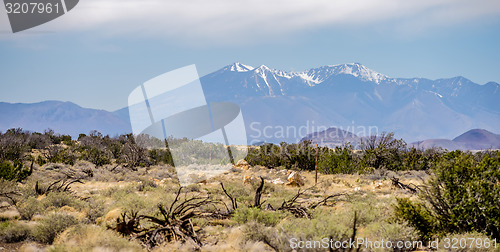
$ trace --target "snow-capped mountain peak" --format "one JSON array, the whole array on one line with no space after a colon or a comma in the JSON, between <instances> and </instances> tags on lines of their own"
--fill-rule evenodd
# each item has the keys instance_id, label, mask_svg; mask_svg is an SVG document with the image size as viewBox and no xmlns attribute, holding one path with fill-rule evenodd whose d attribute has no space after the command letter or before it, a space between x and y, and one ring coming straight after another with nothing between
<instances>
[{"instance_id":1,"label":"snow-capped mountain peak","mask_svg":"<svg viewBox=\"0 0 500 252\"><path fill-rule=\"evenodd\" d=\"M249 72L251 71L262 76L271 74L280 77L288 79L296 77L300 78L311 86L319 84L332 76L343 74L351 75L364 81L379 84L383 81L391 79L391 78L368 68L360 63L353 63L334 65L330 65L299 72L290 72L272 69L263 64L257 68L237 62L226 67L225 70L233 72Z\"/></svg>"},{"instance_id":2,"label":"snow-capped mountain peak","mask_svg":"<svg viewBox=\"0 0 500 252\"><path fill-rule=\"evenodd\" d=\"M231 71L236 72L246 72L251 71L255 69L254 67L242 64L238 62L237 62L233 64L228 66L227 68Z\"/></svg>"},{"instance_id":3,"label":"snow-capped mountain peak","mask_svg":"<svg viewBox=\"0 0 500 252\"><path fill-rule=\"evenodd\" d=\"M378 84L382 81L389 78L388 76L381 74L375 71L370 69L363 65L358 63L347 63L349 64L344 64L333 66L334 74L338 75L339 74L348 74L366 81L374 82Z\"/></svg>"},{"instance_id":4,"label":"snow-capped mountain peak","mask_svg":"<svg viewBox=\"0 0 500 252\"><path fill-rule=\"evenodd\" d=\"M303 72L296 73L296 75L303 79L309 83L314 84L318 84L324 81L332 76L343 74L351 75L360 79L364 81L370 82L374 82L380 84L384 80L390 79L390 77L386 76L368 68L361 64L357 63L347 63L349 64L331 65L325 66L308 70Z\"/></svg>"}]
</instances>

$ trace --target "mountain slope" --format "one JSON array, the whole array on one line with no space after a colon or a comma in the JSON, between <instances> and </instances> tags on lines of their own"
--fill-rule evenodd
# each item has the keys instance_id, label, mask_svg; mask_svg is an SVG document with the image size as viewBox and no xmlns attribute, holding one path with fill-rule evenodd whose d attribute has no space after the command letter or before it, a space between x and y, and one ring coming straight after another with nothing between
<instances>
[{"instance_id":1,"label":"mountain slope","mask_svg":"<svg viewBox=\"0 0 500 252\"><path fill-rule=\"evenodd\" d=\"M495 132L500 124L500 84L491 82L484 85L479 85L463 77L434 80L419 78L392 78L368 68L358 63L324 66L299 72L289 72L270 68L266 66L253 67L239 63L235 63L200 78L208 102L227 101L239 104L245 121L249 144L257 142L297 142L308 134L324 129L333 127L345 129L349 127L357 135L361 137L385 131L394 131L397 138L402 138L409 142L425 139L450 139L470 129L479 128ZM26 129L40 131L51 128L60 133L75 135L95 129L111 135L131 132L128 109L124 108L114 112L81 108L75 104L51 101L33 104L20 104L0 103L0 130L4 131L11 127L22 127Z\"/></svg>"},{"instance_id":2,"label":"mountain slope","mask_svg":"<svg viewBox=\"0 0 500 252\"><path fill-rule=\"evenodd\" d=\"M329 128L318 132L311 133L304 137L301 141L310 140L313 144L317 144L321 146L331 147L332 148L343 145L348 143L352 145L353 147L357 147L361 142L361 138L353 133L349 131L349 129L346 130L332 127L334 128Z\"/></svg>"},{"instance_id":3,"label":"mountain slope","mask_svg":"<svg viewBox=\"0 0 500 252\"><path fill-rule=\"evenodd\" d=\"M3 117L0 121L0 130L4 131L10 128L21 128L32 131L41 132L49 128L58 133L70 135L76 137L81 133L87 134L92 130L97 130L104 134L108 134L113 135L131 132L130 123L107 111L83 108L71 102L49 101L28 104L18 103L10 103L0 102L0 113Z\"/></svg>"},{"instance_id":4,"label":"mountain slope","mask_svg":"<svg viewBox=\"0 0 500 252\"><path fill-rule=\"evenodd\" d=\"M453 139L453 142L460 144L466 149L500 149L500 135L493 133L483 129L473 129Z\"/></svg>"},{"instance_id":5,"label":"mountain slope","mask_svg":"<svg viewBox=\"0 0 500 252\"><path fill-rule=\"evenodd\" d=\"M485 85L478 85L462 77L434 80L420 78L402 79L392 78L369 69L358 63L325 66L300 72L287 72L262 66L256 68L236 63L201 78L201 82L205 90L207 101L233 101L241 106L248 130L251 123L258 122L261 126L258 131L263 132L265 128L294 127L298 128L313 123L326 127L345 127L355 125L361 135L369 135L362 130L374 126L380 131L394 131L398 138L403 138L410 142L428 138L451 138L471 128L483 128L493 132L500 123L500 85L492 82ZM290 135L278 138L254 139L256 141L278 142L283 141L298 141L308 133L315 132L311 127L304 135L297 137ZM311 111L308 116L296 111Z\"/></svg>"}]
</instances>

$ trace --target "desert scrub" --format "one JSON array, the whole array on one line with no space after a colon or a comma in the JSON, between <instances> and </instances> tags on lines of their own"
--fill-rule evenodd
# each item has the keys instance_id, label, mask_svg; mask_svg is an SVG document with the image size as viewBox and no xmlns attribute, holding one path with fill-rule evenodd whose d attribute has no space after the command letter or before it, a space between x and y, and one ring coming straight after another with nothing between
<instances>
[{"instance_id":1,"label":"desert scrub","mask_svg":"<svg viewBox=\"0 0 500 252\"><path fill-rule=\"evenodd\" d=\"M123 209L128 212L143 214L151 214L156 212L158 202L142 195L136 193L132 193L125 195L121 198L116 200L114 204L110 208L119 208Z\"/></svg>"},{"instance_id":2,"label":"desert scrub","mask_svg":"<svg viewBox=\"0 0 500 252\"><path fill-rule=\"evenodd\" d=\"M500 209L497 204L500 200L500 151L473 154L459 151L454 151L445 154L441 160L434 165L431 180L427 181L421 192L419 201L410 201L406 199L399 199L396 213L399 217L407 221L420 232L422 239L437 236L442 236L449 233L463 233L475 231L483 233L493 238L500 239Z\"/></svg>"},{"instance_id":3,"label":"desert scrub","mask_svg":"<svg viewBox=\"0 0 500 252\"><path fill-rule=\"evenodd\" d=\"M374 241L378 241L382 240L387 241L392 241L394 244L399 241L417 241L419 237L415 229L405 222L399 222L375 221L368 224L361 234L358 236L362 237L367 238ZM379 251L383 251L382 249Z\"/></svg>"},{"instance_id":4,"label":"desert scrub","mask_svg":"<svg viewBox=\"0 0 500 252\"><path fill-rule=\"evenodd\" d=\"M253 221L246 224L242 227L242 231L244 236L245 241L261 242L265 244L271 248L275 251L290 251L289 237L284 233L280 231L274 227L268 227L261 223L255 222Z\"/></svg>"},{"instance_id":5,"label":"desert scrub","mask_svg":"<svg viewBox=\"0 0 500 252\"><path fill-rule=\"evenodd\" d=\"M246 207L242 208L237 208L233 215L233 219L239 223L256 222L263 224L267 226L274 226L278 224L281 220L285 218L288 214L280 211L270 211L262 210L258 208L250 207Z\"/></svg>"},{"instance_id":6,"label":"desert scrub","mask_svg":"<svg viewBox=\"0 0 500 252\"><path fill-rule=\"evenodd\" d=\"M118 200L123 197L131 193L136 193L137 189L136 185L134 183L130 183L123 186L112 186L106 189L101 192L101 195L105 197L110 197L114 199L114 200Z\"/></svg>"},{"instance_id":7,"label":"desert scrub","mask_svg":"<svg viewBox=\"0 0 500 252\"><path fill-rule=\"evenodd\" d=\"M104 216L105 212L105 200L97 197L92 197L94 198L89 198L87 201L87 206L84 210L86 222L95 224L96 223L98 218Z\"/></svg>"},{"instance_id":8,"label":"desert scrub","mask_svg":"<svg viewBox=\"0 0 500 252\"><path fill-rule=\"evenodd\" d=\"M253 203L253 199L255 191L253 188L248 185L242 185L242 183L238 182L226 182L225 181L224 186L229 194L233 196L232 197L236 199L238 203L238 205L249 205ZM223 194L222 190L219 186L217 189L217 194Z\"/></svg>"},{"instance_id":9,"label":"desert scrub","mask_svg":"<svg viewBox=\"0 0 500 252\"><path fill-rule=\"evenodd\" d=\"M17 209L20 215L21 219L27 220L31 220L34 215L39 213L43 211L44 208L42 203L34 197L30 196L25 200L20 202L16 205L16 209Z\"/></svg>"},{"instance_id":10,"label":"desert scrub","mask_svg":"<svg viewBox=\"0 0 500 252\"><path fill-rule=\"evenodd\" d=\"M51 244L53 242L57 235L61 233L69 227L78 223L76 218L74 216L63 213L53 213L46 216L38 223L33 232L33 236L36 241L47 244Z\"/></svg>"},{"instance_id":11,"label":"desert scrub","mask_svg":"<svg viewBox=\"0 0 500 252\"><path fill-rule=\"evenodd\" d=\"M1 160L0 163L0 178L11 181L21 181L25 179L30 175L31 175L32 171L30 168L24 167L24 165L21 161L17 160L13 161L13 162Z\"/></svg>"},{"instance_id":12,"label":"desert scrub","mask_svg":"<svg viewBox=\"0 0 500 252\"><path fill-rule=\"evenodd\" d=\"M82 201L77 198L73 195L67 192L50 192L42 201L45 207L51 207L60 208L64 206L68 206L77 209L81 209L85 206L85 202Z\"/></svg>"},{"instance_id":13,"label":"desert scrub","mask_svg":"<svg viewBox=\"0 0 500 252\"><path fill-rule=\"evenodd\" d=\"M129 241L126 237L121 236L112 230L108 230L102 227L93 225L86 225L78 224L69 228L58 236L55 240L52 247L49 248L48 251L142 251L142 247L133 241Z\"/></svg>"},{"instance_id":14,"label":"desert scrub","mask_svg":"<svg viewBox=\"0 0 500 252\"><path fill-rule=\"evenodd\" d=\"M350 203L347 208L348 212L353 216L352 212L357 212L357 218L358 216L357 225L365 226L371 223L381 221L388 221L389 218L394 215L392 207L393 201L388 199L383 199L377 198L374 193L369 193L365 195L355 195L351 196ZM351 216L351 221L353 221Z\"/></svg>"},{"instance_id":15,"label":"desert scrub","mask_svg":"<svg viewBox=\"0 0 500 252\"><path fill-rule=\"evenodd\" d=\"M5 222L0 222L0 243L4 242L7 243L12 243L21 242L27 240L31 235L30 228L27 224L20 222L16 221L12 222L9 221Z\"/></svg>"},{"instance_id":16,"label":"desert scrub","mask_svg":"<svg viewBox=\"0 0 500 252\"><path fill-rule=\"evenodd\" d=\"M320 240L326 237L336 240L343 240L349 238L352 234L353 212L345 212L339 213L320 208L313 213L313 219L297 218L288 218L280 225L282 229L286 231L287 235L302 240Z\"/></svg>"}]
</instances>

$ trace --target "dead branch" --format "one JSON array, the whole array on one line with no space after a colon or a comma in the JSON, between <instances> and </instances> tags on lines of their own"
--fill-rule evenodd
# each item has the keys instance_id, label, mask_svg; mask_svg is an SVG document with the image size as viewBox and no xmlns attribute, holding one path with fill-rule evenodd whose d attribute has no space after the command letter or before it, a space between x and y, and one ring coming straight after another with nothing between
<instances>
[{"instance_id":1,"label":"dead branch","mask_svg":"<svg viewBox=\"0 0 500 252\"><path fill-rule=\"evenodd\" d=\"M133 235L133 237L142 241L148 249L155 247L165 242L178 241L193 243L198 250L202 245L198 235L196 234L195 227L191 219L196 217L203 218L227 218L230 214L219 212L217 206L221 204L221 201L211 200L209 196L203 197L197 196L187 197L185 193L185 198L181 198L182 186L177 192L175 197L168 207L165 207L161 204L158 205L159 214L157 216L139 215L132 213L130 217L123 215L121 220L117 219L117 224L114 230L124 235ZM145 220L149 222L148 228L141 228L139 224L140 220ZM206 210L207 207L213 206L213 210Z\"/></svg>"},{"instance_id":2,"label":"dead branch","mask_svg":"<svg viewBox=\"0 0 500 252\"><path fill-rule=\"evenodd\" d=\"M315 203L313 203L308 206L303 206L304 202L298 202L299 198L304 195L305 192L315 187L313 186L302 191L299 189L296 195L294 195L291 199L283 201L282 205L275 210L281 210L290 212L298 218L305 218L310 219L312 215L311 216L310 210L314 209L321 205L327 205L328 201L333 199L337 197L347 195L342 193L331 195L325 197L321 200Z\"/></svg>"},{"instance_id":3,"label":"dead branch","mask_svg":"<svg viewBox=\"0 0 500 252\"><path fill-rule=\"evenodd\" d=\"M220 181L221 186L223 190L223 191L227 197L231 200L233 211L236 209L237 209L237 203L236 199L229 194L224 187L223 183L221 182Z\"/></svg>"},{"instance_id":4,"label":"dead branch","mask_svg":"<svg viewBox=\"0 0 500 252\"><path fill-rule=\"evenodd\" d=\"M314 209L319 206L322 205L327 205L328 200L341 196L343 196L348 195L344 193L340 193L338 194L330 195L324 198L320 201L316 203L311 204L309 207L309 209Z\"/></svg>"},{"instance_id":5,"label":"dead branch","mask_svg":"<svg viewBox=\"0 0 500 252\"><path fill-rule=\"evenodd\" d=\"M54 182L53 182L46 188L45 189L40 186L38 180L36 183L34 188L37 195L42 195L46 194L50 192L71 192L71 188L70 186L75 183L79 183L84 184L80 179L61 179L63 180L58 180Z\"/></svg>"},{"instance_id":6,"label":"dead branch","mask_svg":"<svg viewBox=\"0 0 500 252\"><path fill-rule=\"evenodd\" d=\"M141 217L137 217L138 213L136 212L130 212L130 216L127 216L127 213L122 213L121 215L121 219L117 217L117 222L115 227L113 228L108 226L108 228L112 229L124 236L129 236L133 234L140 233L141 231L139 228L139 222Z\"/></svg>"},{"instance_id":7,"label":"dead branch","mask_svg":"<svg viewBox=\"0 0 500 252\"><path fill-rule=\"evenodd\" d=\"M301 192L300 188L295 196L294 196L289 200L284 200L282 204L277 210L289 211L293 214L298 218L305 218L310 219L311 215L306 207L301 206L297 201L298 198L306 191L310 189L310 188Z\"/></svg>"},{"instance_id":8,"label":"dead branch","mask_svg":"<svg viewBox=\"0 0 500 252\"><path fill-rule=\"evenodd\" d=\"M418 191L418 187L411 183L409 184L403 184L403 183L399 181L399 178L393 177L392 179L391 177L392 183L392 185L398 188L402 188L401 189L410 191L412 193L417 193Z\"/></svg>"},{"instance_id":9,"label":"dead branch","mask_svg":"<svg viewBox=\"0 0 500 252\"><path fill-rule=\"evenodd\" d=\"M358 215L357 217L357 213L355 210L354 215L353 228L352 226L353 232L351 238L352 241L356 240L357 229L356 224L357 226ZM354 247L351 247L349 251L353 251ZM359 251L360 248L358 247L356 251Z\"/></svg>"},{"instance_id":10,"label":"dead branch","mask_svg":"<svg viewBox=\"0 0 500 252\"><path fill-rule=\"evenodd\" d=\"M263 189L264 185L264 179L261 177L260 176L261 182L261 183L259 187L257 188L254 199L254 205L252 206L260 208L261 206L261 202L260 202Z\"/></svg>"},{"instance_id":11,"label":"dead branch","mask_svg":"<svg viewBox=\"0 0 500 252\"><path fill-rule=\"evenodd\" d=\"M0 198L5 198L11 201L11 205L16 205L18 201L17 200L15 197L15 196L19 196L22 194L20 193L15 191L12 191L8 192L4 192L0 193Z\"/></svg>"}]
</instances>

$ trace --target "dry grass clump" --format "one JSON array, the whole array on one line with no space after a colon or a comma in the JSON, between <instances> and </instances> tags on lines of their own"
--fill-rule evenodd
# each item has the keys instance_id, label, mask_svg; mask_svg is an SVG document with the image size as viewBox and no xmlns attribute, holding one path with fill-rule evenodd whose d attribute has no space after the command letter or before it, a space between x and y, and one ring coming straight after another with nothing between
<instances>
[{"instance_id":1,"label":"dry grass clump","mask_svg":"<svg viewBox=\"0 0 500 252\"><path fill-rule=\"evenodd\" d=\"M72 215L65 213L52 213L43 218L37 225L32 234L34 239L39 242L47 244L51 244L57 236L64 231L69 227L78 223L77 219Z\"/></svg>"},{"instance_id":2,"label":"dry grass clump","mask_svg":"<svg viewBox=\"0 0 500 252\"><path fill-rule=\"evenodd\" d=\"M7 221L8 222L4 222L0 223L0 243L12 243L21 242L31 237L31 228L27 223L16 221L15 222Z\"/></svg>"},{"instance_id":3,"label":"dry grass clump","mask_svg":"<svg viewBox=\"0 0 500 252\"><path fill-rule=\"evenodd\" d=\"M111 230L106 229L100 226L92 225L86 225L80 224L69 228L58 236L55 240L52 247L49 248L49 251L130 251L130 252L143 250L139 244L124 237Z\"/></svg>"}]
</instances>

